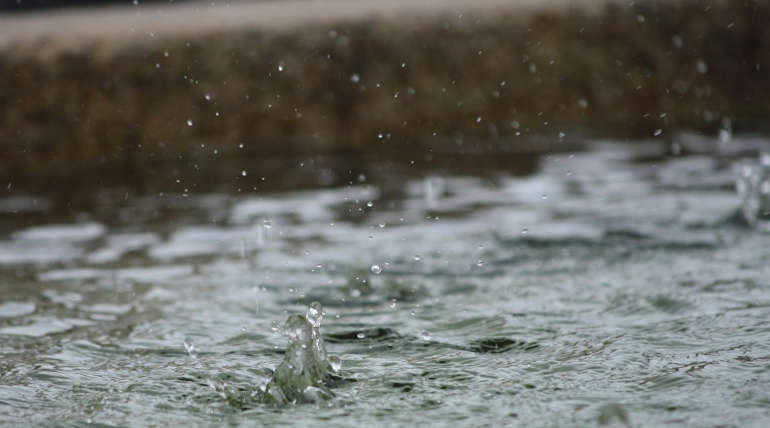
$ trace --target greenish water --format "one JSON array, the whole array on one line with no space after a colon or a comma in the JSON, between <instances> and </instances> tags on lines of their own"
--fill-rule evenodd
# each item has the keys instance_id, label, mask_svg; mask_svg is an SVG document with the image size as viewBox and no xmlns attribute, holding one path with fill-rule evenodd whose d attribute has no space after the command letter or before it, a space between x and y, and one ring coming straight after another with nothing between
<instances>
[{"instance_id":1,"label":"greenish water","mask_svg":"<svg viewBox=\"0 0 770 428\"><path fill-rule=\"evenodd\" d=\"M765 427L770 421L770 235L749 228L738 214L740 201L734 190L733 161L770 145L768 139L746 138L723 143L688 136L678 157L658 145L593 144L585 151L527 158L499 156L494 167L471 174L451 167L395 161L388 168L362 173L354 166L317 171L320 183L336 173L331 187L264 193L167 193L133 197L124 203L61 215L45 197L1 198L3 235L0 244L0 424L12 426L206 426L210 425L449 426L626 426L658 426ZM340 378L329 400L286 406L265 405L255 399L283 358L287 340L276 327L317 299L327 312L321 328L328 353L341 359ZM456 162L475 162L470 154Z\"/></svg>"}]
</instances>

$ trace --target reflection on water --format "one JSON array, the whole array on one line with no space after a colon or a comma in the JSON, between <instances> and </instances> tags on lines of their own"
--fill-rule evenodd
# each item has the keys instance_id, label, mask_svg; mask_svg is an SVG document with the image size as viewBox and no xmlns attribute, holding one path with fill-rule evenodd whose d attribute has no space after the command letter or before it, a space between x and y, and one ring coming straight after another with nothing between
<instances>
[{"instance_id":1,"label":"reflection on water","mask_svg":"<svg viewBox=\"0 0 770 428\"><path fill-rule=\"evenodd\" d=\"M0 416L10 423L95 422L118 425L205 423L311 424L323 418L334 425L438 424L556 426L612 424L761 426L770 416L770 328L766 325L770 312L770 236L751 229L739 214L741 201L734 189L733 161L768 144L763 139L733 139L728 145L687 136L680 156L667 156L668 148L593 144L588 150L526 158L524 170L504 155L490 168L459 171L460 160L426 167L399 160L363 162L356 167L308 168L317 185L319 174L335 178L314 188L292 184L270 191L218 193L216 186L199 191L153 191L110 206L96 196L87 209L63 208L55 198L16 196L0 200L3 233L0 248ZM320 394L329 399L282 410L242 398L260 394L273 378L273 370L291 373L285 338L270 324L305 311L313 300L323 303L326 314L322 332L330 355L341 357L340 382L331 390L313 380L296 393Z\"/></svg>"}]
</instances>

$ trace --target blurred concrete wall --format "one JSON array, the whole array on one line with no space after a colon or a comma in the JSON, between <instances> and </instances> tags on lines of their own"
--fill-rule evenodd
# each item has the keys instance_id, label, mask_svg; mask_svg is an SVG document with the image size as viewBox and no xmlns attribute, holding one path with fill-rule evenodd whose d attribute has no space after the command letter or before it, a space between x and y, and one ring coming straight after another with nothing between
<instances>
[{"instance_id":1,"label":"blurred concrete wall","mask_svg":"<svg viewBox=\"0 0 770 428\"><path fill-rule=\"evenodd\" d=\"M42 172L78 166L120 164L135 175L165 159L209 159L213 152L218 156L251 154L454 149L478 141L488 150L538 150L537 145L581 134L627 138L664 138L679 130L714 131L728 122L739 130L766 130L770 109L770 6L754 0L584 1L412 1L358 2L344 1L294 1L208 6L202 3L173 8L111 9L107 12L39 13L0 17L0 172L19 183Z\"/></svg>"}]
</instances>

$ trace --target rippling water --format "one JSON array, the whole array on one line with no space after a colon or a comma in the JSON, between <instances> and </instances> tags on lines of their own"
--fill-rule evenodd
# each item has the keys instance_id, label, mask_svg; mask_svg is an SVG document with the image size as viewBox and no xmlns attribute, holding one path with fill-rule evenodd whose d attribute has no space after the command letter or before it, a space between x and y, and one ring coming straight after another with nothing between
<instances>
[{"instance_id":1,"label":"rippling water","mask_svg":"<svg viewBox=\"0 0 770 428\"><path fill-rule=\"evenodd\" d=\"M727 145L690 136L688 148L677 157L658 145L591 144L587 150L530 158L531 171L522 172L515 157L499 159L491 170L465 175L452 168L411 167L408 163L370 178L352 168L341 170L348 185L266 193L235 194L166 193L134 198L119 206L54 217L51 200L31 197L0 198L3 232L0 248L0 421L12 425L180 425L237 424L361 426L434 425L491 426L768 426L770 412L770 235L751 230L738 214L740 202L733 188L733 161L770 144L762 138L735 139ZM322 329L329 354L341 358L343 382L329 401L285 407L267 406L247 399L269 381L271 372L282 359L287 340L273 327L317 299L327 312Z\"/></svg>"}]
</instances>

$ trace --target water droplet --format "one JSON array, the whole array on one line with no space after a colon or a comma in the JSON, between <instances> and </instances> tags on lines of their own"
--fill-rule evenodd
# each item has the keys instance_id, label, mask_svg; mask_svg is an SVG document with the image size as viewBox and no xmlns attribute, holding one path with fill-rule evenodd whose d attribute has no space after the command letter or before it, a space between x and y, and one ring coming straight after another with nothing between
<instances>
[{"instance_id":1,"label":"water droplet","mask_svg":"<svg viewBox=\"0 0 770 428\"><path fill-rule=\"evenodd\" d=\"M359 339L364 339L366 337L365 333L361 332L360 332L356 334L356 337Z\"/></svg>"},{"instance_id":2,"label":"water droplet","mask_svg":"<svg viewBox=\"0 0 770 428\"><path fill-rule=\"evenodd\" d=\"M278 67L278 71L281 72L284 70L283 64L279 64Z\"/></svg>"},{"instance_id":3,"label":"water droplet","mask_svg":"<svg viewBox=\"0 0 770 428\"><path fill-rule=\"evenodd\" d=\"M701 74L706 74L708 71L708 67L706 63L702 60L698 60L696 64L697 71Z\"/></svg>"},{"instance_id":4,"label":"water droplet","mask_svg":"<svg viewBox=\"0 0 770 428\"><path fill-rule=\"evenodd\" d=\"M379 226L377 227L381 228L381 229L386 227L386 223L381 223L377 225Z\"/></svg>"},{"instance_id":5,"label":"water droplet","mask_svg":"<svg viewBox=\"0 0 770 428\"><path fill-rule=\"evenodd\" d=\"M327 359L331 368L333 372L338 373L341 368L342 362L340 358L336 356L329 356Z\"/></svg>"},{"instance_id":6,"label":"water droplet","mask_svg":"<svg viewBox=\"0 0 770 428\"><path fill-rule=\"evenodd\" d=\"M351 82L356 83L358 83L360 80L360 76L357 74L352 74L350 78Z\"/></svg>"},{"instance_id":7,"label":"water droplet","mask_svg":"<svg viewBox=\"0 0 770 428\"><path fill-rule=\"evenodd\" d=\"M521 233L523 235L529 234L528 233L528 229L526 228L522 228Z\"/></svg>"},{"instance_id":8,"label":"water droplet","mask_svg":"<svg viewBox=\"0 0 770 428\"><path fill-rule=\"evenodd\" d=\"M206 101L210 101L211 99L211 95L208 93L207 92L204 96L204 97Z\"/></svg>"},{"instance_id":9,"label":"water droplet","mask_svg":"<svg viewBox=\"0 0 770 428\"><path fill-rule=\"evenodd\" d=\"M323 308L319 302L312 302L308 308L306 317L311 323L315 328L319 328L324 315Z\"/></svg>"},{"instance_id":10,"label":"water droplet","mask_svg":"<svg viewBox=\"0 0 770 428\"><path fill-rule=\"evenodd\" d=\"M247 172L244 170L241 171L241 176L245 176L243 177L247 176Z\"/></svg>"},{"instance_id":11,"label":"water droplet","mask_svg":"<svg viewBox=\"0 0 770 428\"><path fill-rule=\"evenodd\" d=\"M192 342L188 343L187 341L184 341L183 344L186 351L188 355L192 358L197 358L196 352L196 348Z\"/></svg>"},{"instance_id":12,"label":"water droplet","mask_svg":"<svg viewBox=\"0 0 770 428\"><path fill-rule=\"evenodd\" d=\"M190 119L189 118L186 122L189 127L192 127L193 125L193 121Z\"/></svg>"},{"instance_id":13,"label":"water droplet","mask_svg":"<svg viewBox=\"0 0 770 428\"><path fill-rule=\"evenodd\" d=\"M477 259L476 266L481 267L484 265L484 261L481 259L479 259L478 261Z\"/></svg>"},{"instance_id":14,"label":"water droplet","mask_svg":"<svg viewBox=\"0 0 770 428\"><path fill-rule=\"evenodd\" d=\"M413 258L413 259L415 262L419 262L421 259L422 258L418 255L415 255Z\"/></svg>"},{"instance_id":15,"label":"water droplet","mask_svg":"<svg viewBox=\"0 0 770 428\"><path fill-rule=\"evenodd\" d=\"M373 207L373 203L374 202L370 201L366 203L366 206L370 208Z\"/></svg>"},{"instance_id":16,"label":"water droplet","mask_svg":"<svg viewBox=\"0 0 770 428\"><path fill-rule=\"evenodd\" d=\"M663 130L659 128L660 129L656 129L653 134L655 136L660 136L663 132Z\"/></svg>"},{"instance_id":17,"label":"water droplet","mask_svg":"<svg viewBox=\"0 0 770 428\"><path fill-rule=\"evenodd\" d=\"M422 331L420 334L420 338L425 341L430 341L431 339L431 337L429 333L425 331Z\"/></svg>"},{"instance_id":18,"label":"water droplet","mask_svg":"<svg viewBox=\"0 0 770 428\"><path fill-rule=\"evenodd\" d=\"M379 265L375 264L373 265L372 265L370 269L373 274L378 275L382 272L382 268Z\"/></svg>"}]
</instances>

